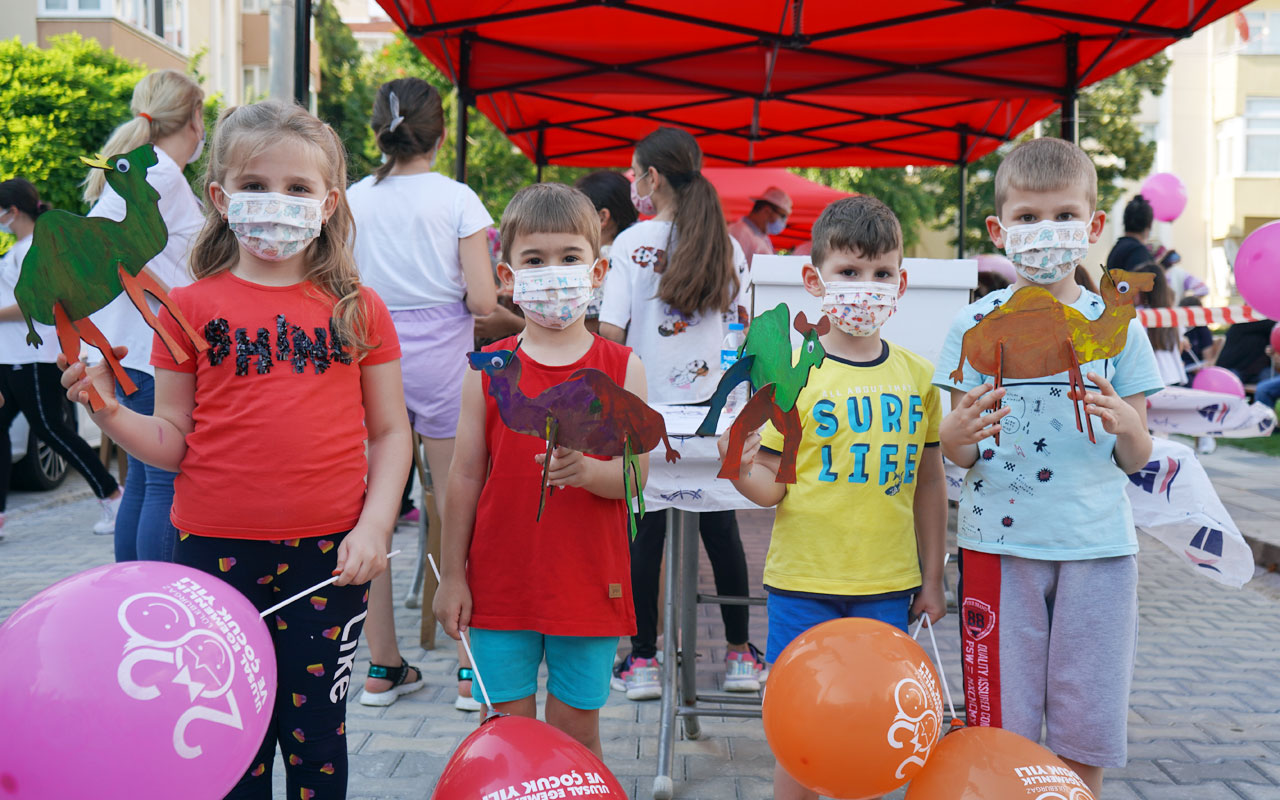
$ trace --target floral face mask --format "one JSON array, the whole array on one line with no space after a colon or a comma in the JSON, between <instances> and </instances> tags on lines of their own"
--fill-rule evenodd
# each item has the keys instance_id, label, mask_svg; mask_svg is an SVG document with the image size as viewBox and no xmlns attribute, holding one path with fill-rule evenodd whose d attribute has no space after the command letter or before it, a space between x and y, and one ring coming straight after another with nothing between
<instances>
[{"instance_id":1,"label":"floral face mask","mask_svg":"<svg viewBox=\"0 0 1280 800\"><path fill-rule=\"evenodd\" d=\"M527 319L545 328L560 329L567 327L584 315L592 297L592 264L539 267L514 271L513 300L524 312Z\"/></svg>"},{"instance_id":2,"label":"floral face mask","mask_svg":"<svg viewBox=\"0 0 1280 800\"><path fill-rule=\"evenodd\" d=\"M1087 253L1089 245L1089 220L1077 220L1061 221L1045 220L1036 223L1017 225L1006 228L1002 223L998 223L1006 235L1005 250L1017 273L1030 282L1043 285L1055 283L1070 274Z\"/></svg>"},{"instance_id":3,"label":"floral face mask","mask_svg":"<svg viewBox=\"0 0 1280 800\"><path fill-rule=\"evenodd\" d=\"M227 216L229 225L242 247L261 259L268 261L281 261L298 253L319 235L323 220L323 200L273 193L242 192L230 195Z\"/></svg>"},{"instance_id":4,"label":"floral face mask","mask_svg":"<svg viewBox=\"0 0 1280 800\"><path fill-rule=\"evenodd\" d=\"M873 334L895 313L899 286L875 281L833 281L829 283L823 281L825 293L822 302L822 310L839 329L853 336L868 336Z\"/></svg>"}]
</instances>

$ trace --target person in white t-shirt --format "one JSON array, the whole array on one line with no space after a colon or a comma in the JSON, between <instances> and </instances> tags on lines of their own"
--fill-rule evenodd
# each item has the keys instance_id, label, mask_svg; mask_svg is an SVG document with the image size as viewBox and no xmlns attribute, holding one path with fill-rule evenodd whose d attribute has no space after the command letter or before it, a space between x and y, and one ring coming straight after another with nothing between
<instances>
[{"instance_id":1,"label":"person in white t-shirt","mask_svg":"<svg viewBox=\"0 0 1280 800\"><path fill-rule=\"evenodd\" d=\"M136 85L131 99L132 118L115 129L100 151L106 156L128 152L148 142L153 143L158 163L148 170L147 181L160 195L159 210L167 228L168 240L163 250L146 267L164 288L185 286L193 282L187 264L190 249L205 220L199 203L183 173L183 166L198 160L204 145L203 91L191 77L175 70L163 70L147 75ZM95 533L114 533L116 561L144 560L171 561L177 532L170 520L175 474L147 464L129 455L123 499L117 508L105 501L102 524L95 527ZM123 293L90 317L113 345L129 347L121 363L139 390L128 396L117 386L117 396L123 406L146 416L154 411L154 369L150 363L154 334L127 296ZM88 216L122 220L127 212L124 199L105 183L104 171L91 168L83 200L92 205ZM149 298L153 312L158 311L158 302Z\"/></svg>"},{"instance_id":2,"label":"person in white t-shirt","mask_svg":"<svg viewBox=\"0 0 1280 800\"><path fill-rule=\"evenodd\" d=\"M381 85L375 99L371 126L386 160L375 172L350 187L346 195L356 223L354 253L362 281L378 292L388 307L400 339L405 395L411 424L423 438L436 500L442 512L446 502L444 477L448 475L461 404L461 387L466 368L465 354L473 348L474 316L489 316L496 307L496 290L491 273L486 230L494 222L476 194L466 185L434 171L435 158L444 139L445 123L440 95L432 85L418 78L401 78ZM423 686L421 671L404 660L396 646L390 572L373 580L364 632L372 653L370 671L360 703L382 707ZM459 695L455 705L464 711L480 709L470 693L471 668L460 651ZM406 486L404 514L412 514Z\"/></svg>"},{"instance_id":3,"label":"person in white t-shirt","mask_svg":"<svg viewBox=\"0 0 1280 800\"><path fill-rule=\"evenodd\" d=\"M639 212L655 216L621 232L613 242L600 315L600 335L631 347L645 364L650 404L699 404L712 398L720 377L720 351L730 323L748 321L750 278L746 259L738 243L730 236L717 192L701 171L702 153L692 134L663 126L637 143L633 157L633 199ZM613 686L633 700L658 698L661 690L656 655L658 578L665 534L665 515L651 514L641 519L631 549L632 588L637 624L631 653L615 667ZM748 596L749 585L745 558L734 511L700 513L699 530L713 570L718 595ZM748 606L722 605L727 647L725 689L757 692L764 665L762 654L748 642Z\"/></svg>"},{"instance_id":4,"label":"person in white t-shirt","mask_svg":"<svg viewBox=\"0 0 1280 800\"><path fill-rule=\"evenodd\" d=\"M4 513L12 465L9 427L18 413L22 413L37 436L83 475L100 501L120 497L119 485L98 458L96 452L68 425L65 415L65 391L61 387L61 372L54 363L59 352L57 334L52 326L32 323L43 343L36 348L26 343L27 328L15 303L14 292L25 256L30 249L36 219L48 209L31 183L21 177L0 182L0 231L17 237L15 244L0 257L0 306L4 306L0 323L0 396L4 399L0 412L0 539L4 538ZM107 527L104 533L112 532L108 521L100 520L98 525Z\"/></svg>"}]
</instances>

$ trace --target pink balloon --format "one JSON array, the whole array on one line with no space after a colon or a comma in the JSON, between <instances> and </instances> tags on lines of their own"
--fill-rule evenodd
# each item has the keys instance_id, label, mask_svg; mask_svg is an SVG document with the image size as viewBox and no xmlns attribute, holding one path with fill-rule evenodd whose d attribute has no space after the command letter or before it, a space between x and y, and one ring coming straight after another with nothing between
<instances>
[{"instance_id":1,"label":"pink balloon","mask_svg":"<svg viewBox=\"0 0 1280 800\"><path fill-rule=\"evenodd\" d=\"M248 769L265 733L276 697L276 667L272 640L255 607L242 595L217 577L184 566L157 562L125 562L87 570L45 589L19 608L0 629L0 797L28 799L91 797L107 800L150 797L222 798Z\"/></svg>"},{"instance_id":2,"label":"pink balloon","mask_svg":"<svg viewBox=\"0 0 1280 800\"><path fill-rule=\"evenodd\" d=\"M1180 179L1171 173L1157 173L1152 175L1143 182L1140 192L1152 207L1155 220L1169 222L1175 220L1183 211L1187 202L1187 194L1186 187Z\"/></svg>"},{"instance_id":3,"label":"pink balloon","mask_svg":"<svg viewBox=\"0 0 1280 800\"><path fill-rule=\"evenodd\" d=\"M1005 278L1011 283L1016 282L1017 274L1014 265L1005 257L998 254L985 253L977 256L978 273L986 272L997 274Z\"/></svg>"},{"instance_id":4,"label":"pink balloon","mask_svg":"<svg viewBox=\"0 0 1280 800\"><path fill-rule=\"evenodd\" d=\"M1280 220L1266 224L1258 228L1245 238L1237 253L1234 265L1234 272L1237 289L1246 303L1269 318L1280 319Z\"/></svg>"},{"instance_id":5,"label":"pink balloon","mask_svg":"<svg viewBox=\"0 0 1280 800\"><path fill-rule=\"evenodd\" d=\"M1244 398L1245 392L1244 387L1239 377L1231 371L1220 367L1213 366L1200 369L1196 374L1192 383L1192 388L1203 391L1229 395Z\"/></svg>"}]
</instances>

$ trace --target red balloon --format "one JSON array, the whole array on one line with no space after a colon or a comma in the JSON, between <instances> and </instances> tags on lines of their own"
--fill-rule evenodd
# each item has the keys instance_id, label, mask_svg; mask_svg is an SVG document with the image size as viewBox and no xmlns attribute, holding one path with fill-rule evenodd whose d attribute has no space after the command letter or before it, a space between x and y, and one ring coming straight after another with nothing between
<instances>
[{"instance_id":1,"label":"red balloon","mask_svg":"<svg viewBox=\"0 0 1280 800\"><path fill-rule=\"evenodd\" d=\"M904 800L1095 800L1095 796L1079 776L1049 750L1015 733L994 727L967 727L944 738L931 755L923 769L911 782Z\"/></svg>"},{"instance_id":2,"label":"red balloon","mask_svg":"<svg viewBox=\"0 0 1280 800\"><path fill-rule=\"evenodd\" d=\"M1280 354L1280 322L1272 327L1272 329L1269 335L1269 342L1274 354Z\"/></svg>"},{"instance_id":3,"label":"red balloon","mask_svg":"<svg viewBox=\"0 0 1280 800\"><path fill-rule=\"evenodd\" d=\"M880 797L909 781L925 763L942 729L941 685L929 657L919 645L892 625L866 618L844 618L825 622L806 631L785 649L772 668L763 704L763 727L772 752L789 775L806 787L826 797L850 799Z\"/></svg>"},{"instance_id":4,"label":"red balloon","mask_svg":"<svg viewBox=\"0 0 1280 800\"><path fill-rule=\"evenodd\" d=\"M627 795L615 777L591 751L563 732L538 720L518 716L496 715L486 720L461 743L446 766L432 794L432 800L508 800L512 798L550 800L554 798L599 797L627 800Z\"/></svg>"}]
</instances>

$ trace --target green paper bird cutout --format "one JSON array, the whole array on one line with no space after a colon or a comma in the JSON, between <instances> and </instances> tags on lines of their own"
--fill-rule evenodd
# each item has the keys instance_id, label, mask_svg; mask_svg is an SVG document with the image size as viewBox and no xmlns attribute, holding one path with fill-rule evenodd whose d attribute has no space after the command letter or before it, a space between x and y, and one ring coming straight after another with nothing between
<instances>
[{"instance_id":1,"label":"green paper bird cutout","mask_svg":"<svg viewBox=\"0 0 1280 800\"><path fill-rule=\"evenodd\" d=\"M159 194L146 180L148 169L158 163L152 144L146 144L129 152L99 160L81 159L86 165L107 171L107 183L126 201L126 216L122 221L80 216L61 210L48 211L37 218L31 247L24 259L14 294L29 330L26 341L35 347L42 343L32 321L55 326L62 351L69 364L78 362L81 340L99 349L126 395L137 390L115 356L109 341L88 317L125 291L146 322L160 337L176 361L182 364L187 358L147 304L144 294L149 294L167 308L200 353L209 348L207 342L191 326L146 266L168 243L167 229L159 210ZM94 387L89 388L90 408L101 411L103 400Z\"/></svg>"}]
</instances>

